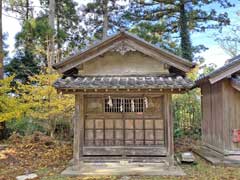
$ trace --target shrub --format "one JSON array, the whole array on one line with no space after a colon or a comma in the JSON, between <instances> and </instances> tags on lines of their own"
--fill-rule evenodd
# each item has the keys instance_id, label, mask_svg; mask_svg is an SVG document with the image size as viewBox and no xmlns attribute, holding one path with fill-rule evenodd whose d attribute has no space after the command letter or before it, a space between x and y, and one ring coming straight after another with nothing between
<instances>
[{"instance_id":1,"label":"shrub","mask_svg":"<svg viewBox=\"0 0 240 180\"><path fill-rule=\"evenodd\" d=\"M38 121L30 119L31 118L23 117L25 118L15 120L11 120L6 122L7 128L9 133L12 134L14 132L15 132L21 135L28 135L32 134L36 131L39 131L44 133L46 132L42 126L38 123Z\"/></svg>"}]
</instances>

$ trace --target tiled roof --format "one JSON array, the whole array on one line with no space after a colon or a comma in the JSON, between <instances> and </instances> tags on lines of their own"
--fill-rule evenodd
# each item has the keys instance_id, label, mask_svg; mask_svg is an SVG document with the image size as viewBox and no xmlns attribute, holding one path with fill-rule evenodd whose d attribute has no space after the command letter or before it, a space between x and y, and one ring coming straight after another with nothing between
<instances>
[{"instance_id":1,"label":"tiled roof","mask_svg":"<svg viewBox=\"0 0 240 180\"><path fill-rule=\"evenodd\" d=\"M124 89L128 88L133 89L154 89L158 88L167 89L189 89L193 86L193 82L190 80L186 78L184 78L180 76L175 77L157 76L153 76L149 75L147 76L83 76L73 77L61 78L57 80L54 84L54 86L58 89L113 89Z\"/></svg>"}]
</instances>

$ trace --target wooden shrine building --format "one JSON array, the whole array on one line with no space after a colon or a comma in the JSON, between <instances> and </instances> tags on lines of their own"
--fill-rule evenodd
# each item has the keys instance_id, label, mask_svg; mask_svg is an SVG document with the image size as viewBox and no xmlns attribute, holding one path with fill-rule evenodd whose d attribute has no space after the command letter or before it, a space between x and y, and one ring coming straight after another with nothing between
<instances>
[{"instance_id":1,"label":"wooden shrine building","mask_svg":"<svg viewBox=\"0 0 240 180\"><path fill-rule=\"evenodd\" d=\"M61 93L75 94L74 146L73 149L75 163L86 160L106 158L109 160L112 158L131 158L131 160L145 160L148 158L156 159L158 157L167 161L173 160L173 122L171 108L171 95L174 93L182 93L190 89L194 84L184 76L194 67L194 64L180 57L154 46L127 32L121 31L115 35L107 38L100 42L54 65L54 69L63 74L62 78L58 79L54 85Z\"/></svg>"},{"instance_id":2,"label":"wooden shrine building","mask_svg":"<svg viewBox=\"0 0 240 180\"><path fill-rule=\"evenodd\" d=\"M222 67L214 71L208 75L197 80L196 83L201 89L202 97L202 140L204 148L207 148L207 151L212 150L213 153L221 155L223 158L228 156L235 155L240 156L240 56L238 56L232 59L231 59Z\"/></svg>"}]
</instances>

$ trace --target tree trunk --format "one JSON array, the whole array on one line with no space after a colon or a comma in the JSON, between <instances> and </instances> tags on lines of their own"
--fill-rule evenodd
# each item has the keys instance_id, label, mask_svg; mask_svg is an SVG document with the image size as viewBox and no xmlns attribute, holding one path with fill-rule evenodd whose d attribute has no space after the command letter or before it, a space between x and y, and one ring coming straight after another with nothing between
<instances>
[{"instance_id":1,"label":"tree trunk","mask_svg":"<svg viewBox=\"0 0 240 180\"><path fill-rule=\"evenodd\" d=\"M180 0L180 17L179 24L180 28L181 46L182 57L188 59L190 61L192 61L193 60L192 47L190 35L188 27L188 20L187 13L185 7L185 0Z\"/></svg>"},{"instance_id":2,"label":"tree trunk","mask_svg":"<svg viewBox=\"0 0 240 180\"><path fill-rule=\"evenodd\" d=\"M106 0L103 0L103 34L102 39L105 39L107 36L108 26L109 22L108 17L108 2L110 1Z\"/></svg>"},{"instance_id":3,"label":"tree trunk","mask_svg":"<svg viewBox=\"0 0 240 180\"><path fill-rule=\"evenodd\" d=\"M62 48L60 40L60 16L59 18L60 14L59 9L60 4L58 3L60 3L59 0L56 0L56 33L57 39L56 37L57 48L56 59L56 63L58 63L60 61L62 53L61 55L61 48Z\"/></svg>"},{"instance_id":4,"label":"tree trunk","mask_svg":"<svg viewBox=\"0 0 240 180\"><path fill-rule=\"evenodd\" d=\"M49 3L49 25L51 28L53 32L52 33L50 37L49 38L49 53L48 58L49 56L48 64L48 66L50 69L55 62L54 59L55 52L54 51L54 38L55 22L54 24L55 18L55 6L56 8L55 0L50 0Z\"/></svg>"},{"instance_id":5,"label":"tree trunk","mask_svg":"<svg viewBox=\"0 0 240 180\"><path fill-rule=\"evenodd\" d=\"M2 24L2 0L0 0L0 79L3 79L4 75L3 62L3 54L4 56L3 51L3 39Z\"/></svg>"},{"instance_id":6,"label":"tree trunk","mask_svg":"<svg viewBox=\"0 0 240 180\"><path fill-rule=\"evenodd\" d=\"M3 39L2 24L2 0L0 0L0 79L3 79L4 77L4 72L3 59L4 55L3 50ZM6 137L6 126L5 122L0 122L0 139L2 139Z\"/></svg>"},{"instance_id":7,"label":"tree trunk","mask_svg":"<svg viewBox=\"0 0 240 180\"><path fill-rule=\"evenodd\" d=\"M29 18L29 0L26 0L26 20L30 19Z\"/></svg>"}]
</instances>

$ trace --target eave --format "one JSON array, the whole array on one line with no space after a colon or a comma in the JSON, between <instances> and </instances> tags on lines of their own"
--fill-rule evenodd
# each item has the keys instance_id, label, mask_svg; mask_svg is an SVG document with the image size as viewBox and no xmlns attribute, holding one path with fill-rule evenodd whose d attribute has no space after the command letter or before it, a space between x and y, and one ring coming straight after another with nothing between
<instances>
[{"instance_id":1,"label":"eave","mask_svg":"<svg viewBox=\"0 0 240 180\"><path fill-rule=\"evenodd\" d=\"M229 78L230 77L235 73L240 71L240 55L228 60L228 63L212 72L209 74L200 78L196 81L196 86L200 86L202 84L206 82L210 82L208 83L213 84L225 78Z\"/></svg>"},{"instance_id":2,"label":"eave","mask_svg":"<svg viewBox=\"0 0 240 180\"><path fill-rule=\"evenodd\" d=\"M95 58L109 51L110 51L120 44L124 42L126 45L139 51L155 59L174 67L186 73L190 71L195 65L196 64L192 63L185 59L175 55L162 49L155 46L145 41L130 33L123 31L121 31L121 32L100 42L99 42L92 46L74 55L69 57L62 61L52 66L61 73L64 73L69 70L78 67L82 64Z\"/></svg>"}]
</instances>

